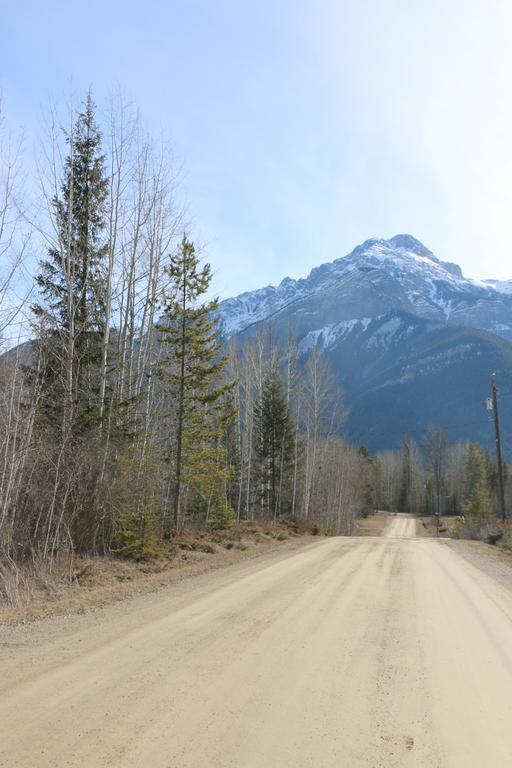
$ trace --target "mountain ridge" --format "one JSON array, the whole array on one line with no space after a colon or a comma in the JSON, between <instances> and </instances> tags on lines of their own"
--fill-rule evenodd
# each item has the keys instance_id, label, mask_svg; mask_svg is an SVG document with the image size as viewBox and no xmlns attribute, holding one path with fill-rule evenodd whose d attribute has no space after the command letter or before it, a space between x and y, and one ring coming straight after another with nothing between
<instances>
[{"instance_id":1,"label":"mountain ridge","mask_svg":"<svg viewBox=\"0 0 512 768\"><path fill-rule=\"evenodd\" d=\"M219 307L226 337L237 336L242 344L270 324L275 340L295 339L300 359L305 361L314 348L322 348L330 362L338 386L344 391L348 417L341 430L353 441L363 443L373 450L397 447L406 434L419 439L430 422L445 428L453 439L477 441L492 448L494 439L485 408L491 373L496 372L501 383L504 433L512 434L512 281L481 281L466 279L458 265L441 261L412 235L397 235L387 240L371 237L346 256L312 269L306 279L285 278L277 287L269 286L222 302Z\"/></svg>"},{"instance_id":2,"label":"mountain ridge","mask_svg":"<svg viewBox=\"0 0 512 768\"><path fill-rule=\"evenodd\" d=\"M457 264L440 260L413 235L401 234L388 239L370 238L343 257L314 267L305 278L294 279L286 277L276 286L268 285L262 288L246 292L221 302L220 309L225 335L230 336L242 332L251 325L267 320L296 302L333 287L337 281L355 271L375 279L390 276L403 287L405 294L404 303L420 314L449 318L454 311L460 313L459 324L476 327L502 335L512 341L512 281L466 279Z\"/></svg>"}]
</instances>

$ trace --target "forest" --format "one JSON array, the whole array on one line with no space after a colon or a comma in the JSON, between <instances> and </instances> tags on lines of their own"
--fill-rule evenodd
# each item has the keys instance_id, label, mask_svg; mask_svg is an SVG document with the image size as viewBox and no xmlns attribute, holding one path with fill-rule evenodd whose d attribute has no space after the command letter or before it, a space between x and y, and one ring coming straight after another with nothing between
<instances>
[{"instance_id":1,"label":"forest","mask_svg":"<svg viewBox=\"0 0 512 768\"><path fill-rule=\"evenodd\" d=\"M315 522L324 534L349 535L356 531L358 518L379 509L426 515L460 515L476 530L493 520L498 510L496 461L476 444L451 444L441 428L431 426L418 446L405 436L401 449L372 456L364 446L349 445L343 438L344 403L320 348L301 359L293 339L279 344L270 329L247 341L224 340L212 272L202 248L196 245L180 199L179 176L169 149L146 134L137 111L116 98L100 112L89 93L77 109L69 109L65 121L52 112L37 164L37 179L26 180L22 147L1 123L0 193L0 582L11 583L26 562L38 565L79 554L142 558L160 554L183 528L217 530L247 521L288 519Z\"/></svg>"}]
</instances>

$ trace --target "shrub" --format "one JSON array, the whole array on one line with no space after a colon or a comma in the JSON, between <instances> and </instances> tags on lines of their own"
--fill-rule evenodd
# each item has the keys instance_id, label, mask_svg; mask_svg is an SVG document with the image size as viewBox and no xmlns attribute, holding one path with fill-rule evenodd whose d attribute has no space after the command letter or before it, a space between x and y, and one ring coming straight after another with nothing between
<instances>
[{"instance_id":1,"label":"shrub","mask_svg":"<svg viewBox=\"0 0 512 768\"><path fill-rule=\"evenodd\" d=\"M116 523L113 552L123 557L139 560L144 558L162 554L162 550L154 514L146 509L142 509L138 511L128 511L123 513L117 518Z\"/></svg>"},{"instance_id":2,"label":"shrub","mask_svg":"<svg viewBox=\"0 0 512 768\"><path fill-rule=\"evenodd\" d=\"M219 530L231 528L235 521L235 514L230 504L223 495L218 495L212 502L208 514L207 522L209 530Z\"/></svg>"}]
</instances>

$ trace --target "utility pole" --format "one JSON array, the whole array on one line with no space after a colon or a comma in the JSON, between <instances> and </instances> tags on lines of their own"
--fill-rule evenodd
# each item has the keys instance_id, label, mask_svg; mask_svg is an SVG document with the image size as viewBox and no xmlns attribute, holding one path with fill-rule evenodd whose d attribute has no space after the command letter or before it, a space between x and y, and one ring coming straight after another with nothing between
<instances>
[{"instance_id":1,"label":"utility pole","mask_svg":"<svg viewBox=\"0 0 512 768\"><path fill-rule=\"evenodd\" d=\"M499 420L497 388L496 381L496 374L492 374L492 407L494 420L496 443L496 454L498 466L499 490L500 504L502 521L505 522L506 516L505 497L504 488L503 467L501 449L501 444Z\"/></svg>"}]
</instances>

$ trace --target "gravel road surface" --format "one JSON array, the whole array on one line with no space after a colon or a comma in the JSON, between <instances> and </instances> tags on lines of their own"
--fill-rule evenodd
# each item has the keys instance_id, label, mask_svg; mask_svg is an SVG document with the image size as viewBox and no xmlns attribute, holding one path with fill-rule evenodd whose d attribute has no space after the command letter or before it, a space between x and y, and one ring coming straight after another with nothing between
<instances>
[{"instance_id":1,"label":"gravel road surface","mask_svg":"<svg viewBox=\"0 0 512 768\"><path fill-rule=\"evenodd\" d=\"M326 538L289 553L280 552L191 579L165 590L86 614L0 631L0 767L11 768L340 768L412 766L471 768L506 768L512 765L512 595L510 578L501 578L483 551L465 556L460 543L415 537L415 520L392 516L380 538Z\"/></svg>"}]
</instances>

